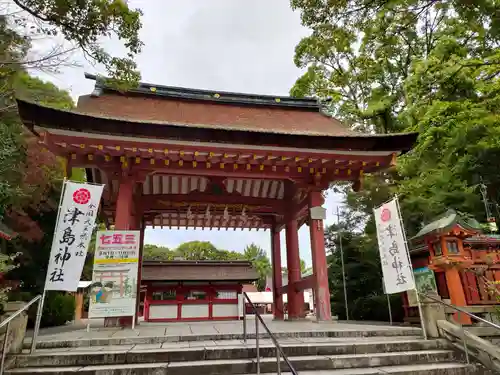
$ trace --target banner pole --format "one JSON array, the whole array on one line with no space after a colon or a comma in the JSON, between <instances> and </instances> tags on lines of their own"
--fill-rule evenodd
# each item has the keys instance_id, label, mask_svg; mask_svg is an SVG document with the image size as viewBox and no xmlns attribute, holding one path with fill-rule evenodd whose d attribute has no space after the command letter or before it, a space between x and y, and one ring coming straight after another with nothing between
<instances>
[{"instance_id":1,"label":"banner pole","mask_svg":"<svg viewBox=\"0 0 500 375\"><path fill-rule=\"evenodd\" d=\"M41 319L43 312L44 303L46 295L46 291L44 287L37 311L35 320L35 324L33 334L31 346L31 350L30 354L34 353L36 350L38 336L41 323Z\"/></svg>"},{"instance_id":2,"label":"banner pole","mask_svg":"<svg viewBox=\"0 0 500 375\"><path fill-rule=\"evenodd\" d=\"M420 298L419 293L417 288L410 255L408 243L402 217L398 196L395 196L396 205L398 212L404 240L405 243L406 253L408 259L408 263L411 268L410 273L413 280L417 303L420 317L421 325L423 332L424 339L426 340L428 339L426 329Z\"/></svg>"},{"instance_id":3,"label":"banner pole","mask_svg":"<svg viewBox=\"0 0 500 375\"><path fill-rule=\"evenodd\" d=\"M341 265L342 269L343 287L345 304L346 318L347 322L349 319L349 314L348 299L347 292L346 279L345 270L344 257L342 241L342 231L343 230L339 230L339 244L341 256ZM338 205L337 207L337 217L339 228L340 229L340 215Z\"/></svg>"},{"instance_id":4,"label":"banner pole","mask_svg":"<svg viewBox=\"0 0 500 375\"><path fill-rule=\"evenodd\" d=\"M390 300L390 296L386 291L385 284L385 280L383 276L382 277L382 283L383 293L386 295L388 307L388 311L390 324L392 327L393 323L392 310Z\"/></svg>"},{"instance_id":5,"label":"banner pole","mask_svg":"<svg viewBox=\"0 0 500 375\"><path fill-rule=\"evenodd\" d=\"M391 327L393 324L392 309L391 307L390 298L389 294L386 293L388 308L389 318Z\"/></svg>"},{"instance_id":6,"label":"banner pole","mask_svg":"<svg viewBox=\"0 0 500 375\"><path fill-rule=\"evenodd\" d=\"M47 265L47 271L42 294L37 311L34 328L32 340L32 348L36 349L37 340L40 328L42 315L43 315L43 309L46 295L46 291L47 281L49 277L49 269L48 269L50 262L50 254L49 257L49 262ZM66 187L68 179L64 176L58 208L58 212L56 218L55 229L57 228L57 224L59 221L61 212L62 202ZM54 238L56 234L54 232L51 248L51 252L52 254L52 249L54 245Z\"/></svg>"}]
</instances>

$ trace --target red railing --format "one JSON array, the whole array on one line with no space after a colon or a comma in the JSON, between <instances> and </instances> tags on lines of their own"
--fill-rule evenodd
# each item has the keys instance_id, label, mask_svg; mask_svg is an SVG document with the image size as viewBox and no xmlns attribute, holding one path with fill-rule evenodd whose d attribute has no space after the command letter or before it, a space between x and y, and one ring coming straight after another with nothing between
<instances>
[{"instance_id":1,"label":"red railing","mask_svg":"<svg viewBox=\"0 0 500 375\"><path fill-rule=\"evenodd\" d=\"M468 305L487 305L500 304L497 293L500 293L500 284L494 284L496 283L500 283L500 270L492 270L469 269L461 271L461 278ZM496 293L492 291L492 288L497 288L498 292Z\"/></svg>"}]
</instances>

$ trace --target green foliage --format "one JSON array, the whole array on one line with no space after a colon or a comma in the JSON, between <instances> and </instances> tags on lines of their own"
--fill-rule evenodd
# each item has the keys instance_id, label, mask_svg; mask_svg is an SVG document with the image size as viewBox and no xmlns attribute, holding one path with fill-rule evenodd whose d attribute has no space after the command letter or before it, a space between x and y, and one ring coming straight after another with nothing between
<instances>
[{"instance_id":1,"label":"green foliage","mask_svg":"<svg viewBox=\"0 0 500 375\"><path fill-rule=\"evenodd\" d=\"M241 260L243 256L241 253L216 248L213 244L207 241L191 241L179 245L176 249L172 250L166 247L149 244L144 244L144 260L173 260L177 258L188 260L218 260L222 261L227 260Z\"/></svg>"},{"instance_id":2,"label":"green foliage","mask_svg":"<svg viewBox=\"0 0 500 375\"><path fill-rule=\"evenodd\" d=\"M0 116L0 155L6 155L0 162L0 186L4 187L0 192L0 215L4 214L7 209L20 209L29 205L36 205L41 201L48 199L58 202L61 183L61 169L56 160L47 153L42 153L40 149L36 147L36 142L32 142L34 138L23 133L19 119L8 111L6 116ZM21 290L36 293L41 292L45 277L45 272L50 251L54 227L57 214L56 210L42 211L30 216L40 227L44 234L43 240L33 242L29 240L19 237L7 244L7 253L11 256L21 253L16 259L18 267L10 271L7 276L10 279L22 281ZM67 92L59 89L54 85L29 76L21 70L14 75L12 86L12 90L28 100L36 101L60 108L72 108L74 104L71 98Z\"/></svg>"},{"instance_id":3,"label":"green foliage","mask_svg":"<svg viewBox=\"0 0 500 375\"><path fill-rule=\"evenodd\" d=\"M46 82L36 77L31 76L26 72L21 72L15 76L16 78L13 85L16 96L20 98L47 106L60 109L70 109L74 108L74 103L68 91L59 89L59 88L50 82Z\"/></svg>"},{"instance_id":4,"label":"green foliage","mask_svg":"<svg viewBox=\"0 0 500 375\"><path fill-rule=\"evenodd\" d=\"M0 120L0 218L3 218L8 207L13 206L19 206L26 196L21 188L24 177L22 166L26 161L26 152L19 125L16 120L12 119Z\"/></svg>"},{"instance_id":5,"label":"green foliage","mask_svg":"<svg viewBox=\"0 0 500 375\"><path fill-rule=\"evenodd\" d=\"M483 207L477 187L480 177L488 184L489 199L496 202L499 194L499 176L492 162L499 156L498 137L500 126L498 115L500 55L497 50L500 40L500 23L494 14L499 2L493 0L481 1L472 8L468 2L446 0L434 2L423 0L360 3L355 0L336 2L312 2L304 0L291 0L292 7L300 10L303 24L312 30L311 35L303 39L296 48L295 63L307 70L291 91L295 95L312 95L331 99L325 109L361 131L376 132L419 131L420 135L415 149L401 159L397 171L369 177L364 192L355 196L343 187L339 188L346 194L348 207L361 213L365 220L371 215L372 203L381 203L395 193L399 193L409 235L414 234L424 221L430 220L448 207L471 213L480 220L484 219Z\"/></svg>"},{"instance_id":6,"label":"green foliage","mask_svg":"<svg viewBox=\"0 0 500 375\"><path fill-rule=\"evenodd\" d=\"M148 261L162 261L173 260L174 256L174 252L169 249L169 248L161 246L149 244L144 244L143 249L143 260Z\"/></svg>"},{"instance_id":7,"label":"green foliage","mask_svg":"<svg viewBox=\"0 0 500 375\"><path fill-rule=\"evenodd\" d=\"M46 295L41 321L41 327L61 326L74 319L76 303L74 295L58 292L48 291ZM31 307L28 313L29 324L33 327L36 317L36 304Z\"/></svg>"},{"instance_id":8,"label":"green foliage","mask_svg":"<svg viewBox=\"0 0 500 375\"><path fill-rule=\"evenodd\" d=\"M30 29L32 34L38 35L51 36L59 35L74 43L77 48L81 49L88 58L105 67L114 84L118 87L124 89L138 83L140 76L133 58L140 52L143 44L139 38L139 31L142 25L140 19L142 12L138 9L133 10L129 8L126 0L99 0L85 1L65 0L61 1L39 0L12 0L16 5L27 13L34 19L17 15L15 22L16 26ZM116 36L123 44L127 52L125 57L113 56L102 48L102 37L111 37ZM49 54L38 60L49 61L68 53L62 52Z\"/></svg>"},{"instance_id":9,"label":"green foliage","mask_svg":"<svg viewBox=\"0 0 500 375\"><path fill-rule=\"evenodd\" d=\"M495 215L499 220L500 176L495 161L500 157L500 120L499 116L500 90L500 24L497 14L500 5L497 0L487 0L476 2L457 0L323 1L291 0L292 7L300 11L303 24L312 32L296 46L295 63L306 71L290 91L295 96L313 95L321 99L331 98L324 105L324 111L336 116L355 129L369 133L386 133L415 130L419 135L414 150L399 159L398 168L365 177L363 191L354 194L347 185L340 184L334 187L344 195L348 216L348 229L357 248L347 266L360 270L352 271L357 278L370 270L362 268L370 252L375 254L376 240L372 214L372 208L398 193L408 236L412 236L426 223L448 208L469 213L481 222L485 220L484 207L478 187L478 183L484 182ZM375 295L362 285L353 285L350 279L349 287L359 291L350 293L354 309L366 302L375 308L379 302L379 286ZM338 262L335 253L331 258L335 282L331 285L334 307L342 302L338 294ZM367 262L378 271L381 267ZM362 277L357 283L364 283Z\"/></svg>"},{"instance_id":10,"label":"green foliage","mask_svg":"<svg viewBox=\"0 0 500 375\"><path fill-rule=\"evenodd\" d=\"M267 276L271 274L272 269L270 261L263 249L253 243L245 247L243 256L245 260L251 261L253 266L257 271L259 278L257 282L257 287L258 291L264 291L266 286L266 280Z\"/></svg>"},{"instance_id":11,"label":"green foliage","mask_svg":"<svg viewBox=\"0 0 500 375\"><path fill-rule=\"evenodd\" d=\"M140 51L142 44L138 36L141 12L129 9L125 1L117 0L67 1L13 0L25 12L11 12L8 6L0 14L0 221L10 211L20 212L28 208L32 209L42 202L49 200L58 201L60 184L62 177L61 168L52 154L42 153L35 138L25 133L16 110L15 97L62 109L72 109L74 105L69 93L28 74L28 69L39 68L53 69L66 61L69 51L56 48L45 56L30 59L27 53L31 47L31 39L58 35L73 43L84 52L87 57L106 68L112 84L122 89L136 85L140 77L132 58ZM41 211L31 217L40 226L45 235L41 241L33 242L19 237L8 244L6 250L9 257L16 256L17 268L12 269L4 256L0 257L1 273L7 272L7 278L21 281L21 292L38 293L43 285L55 221L56 211ZM69 302L74 297L61 295L49 296L46 304L45 325L63 324L72 318L74 311ZM125 58L113 57L100 46L100 37L112 37L112 33L122 40L128 52ZM75 180L84 180L83 170L76 170ZM92 263L92 251L90 255L87 263ZM4 296L4 289L0 293L0 301Z\"/></svg>"},{"instance_id":12,"label":"green foliage","mask_svg":"<svg viewBox=\"0 0 500 375\"><path fill-rule=\"evenodd\" d=\"M217 249L214 245L209 242L205 241L192 241L181 244L175 251L176 256L180 257L187 260L217 260L219 253Z\"/></svg>"},{"instance_id":13,"label":"green foliage","mask_svg":"<svg viewBox=\"0 0 500 375\"><path fill-rule=\"evenodd\" d=\"M345 301L343 285L342 264L340 245L340 236L342 236L342 248L344 255L347 295L348 299L349 319L356 320L389 321L389 314L386 295L383 293L381 268L376 239L372 236L357 232L347 217L340 225L333 225L327 228L325 234L329 266L329 286L331 295L332 313L342 319L346 319ZM391 296L391 304L394 320L402 320L402 313L401 300L399 296Z\"/></svg>"}]
</instances>

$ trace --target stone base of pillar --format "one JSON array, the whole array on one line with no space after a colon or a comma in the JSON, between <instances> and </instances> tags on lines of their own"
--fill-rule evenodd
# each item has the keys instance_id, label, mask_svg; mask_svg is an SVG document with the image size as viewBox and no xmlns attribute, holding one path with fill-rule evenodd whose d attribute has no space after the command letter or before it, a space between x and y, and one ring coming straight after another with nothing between
<instances>
[{"instance_id":1,"label":"stone base of pillar","mask_svg":"<svg viewBox=\"0 0 500 375\"><path fill-rule=\"evenodd\" d=\"M338 318L337 316L333 316L330 320L326 320L314 319L311 321L314 323L336 323L338 322Z\"/></svg>"},{"instance_id":2,"label":"stone base of pillar","mask_svg":"<svg viewBox=\"0 0 500 375\"><path fill-rule=\"evenodd\" d=\"M133 317L131 316L127 316L123 317L112 317L104 318L104 327L132 327L132 321ZM138 324L137 322L136 325Z\"/></svg>"},{"instance_id":3,"label":"stone base of pillar","mask_svg":"<svg viewBox=\"0 0 500 375\"><path fill-rule=\"evenodd\" d=\"M284 321L291 322L299 322L310 321L310 319L308 319L305 317L292 317L284 319Z\"/></svg>"}]
</instances>

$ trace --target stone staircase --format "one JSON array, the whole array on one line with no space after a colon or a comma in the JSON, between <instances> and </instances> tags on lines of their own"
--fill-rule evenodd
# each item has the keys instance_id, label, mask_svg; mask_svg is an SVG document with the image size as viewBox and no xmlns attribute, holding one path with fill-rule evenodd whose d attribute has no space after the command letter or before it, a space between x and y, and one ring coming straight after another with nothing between
<instances>
[{"instance_id":1,"label":"stone staircase","mask_svg":"<svg viewBox=\"0 0 500 375\"><path fill-rule=\"evenodd\" d=\"M163 337L126 337L125 333L123 338L86 339L41 341L35 354L22 353L10 357L6 374L31 374L128 375L154 374L183 375L241 374L256 374L256 362L255 335L250 335L246 345L239 334ZM492 374L478 365L466 365L460 353L454 351L445 340L423 340L414 329L401 328L396 330L364 331L295 332L277 333L277 337L284 351L295 368L302 375L369 375L376 374L433 375ZM270 339L262 335L260 341L260 374L277 373L276 350ZM282 358L281 369L284 373L289 371Z\"/></svg>"}]
</instances>

